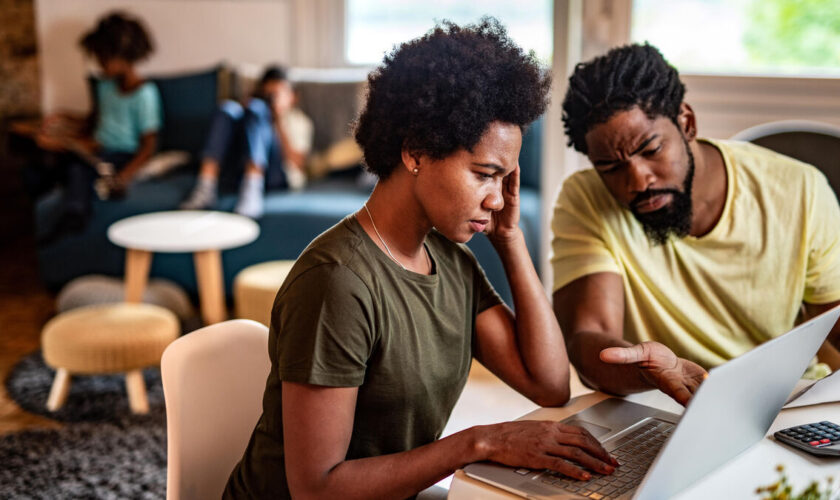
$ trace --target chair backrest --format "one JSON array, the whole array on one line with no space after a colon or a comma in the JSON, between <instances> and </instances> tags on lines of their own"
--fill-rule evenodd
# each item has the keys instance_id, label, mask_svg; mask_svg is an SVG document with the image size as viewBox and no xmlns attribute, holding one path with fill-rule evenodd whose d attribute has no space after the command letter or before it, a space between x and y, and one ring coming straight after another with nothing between
<instances>
[{"instance_id":1,"label":"chair backrest","mask_svg":"<svg viewBox=\"0 0 840 500\"><path fill-rule=\"evenodd\" d=\"M262 397L270 365L268 353L268 328L252 320L231 320L203 328L181 337L168 346L162 357L161 369L167 416L168 461L167 480L167 500L182 500L220 498L232 469L242 456L260 414Z\"/></svg>"},{"instance_id":2,"label":"chair backrest","mask_svg":"<svg viewBox=\"0 0 840 500\"><path fill-rule=\"evenodd\" d=\"M732 139L751 142L810 164L821 170L828 180L835 193L840 197L840 127L825 123L802 120L786 120L767 123L746 129L734 135Z\"/></svg>"}]
</instances>

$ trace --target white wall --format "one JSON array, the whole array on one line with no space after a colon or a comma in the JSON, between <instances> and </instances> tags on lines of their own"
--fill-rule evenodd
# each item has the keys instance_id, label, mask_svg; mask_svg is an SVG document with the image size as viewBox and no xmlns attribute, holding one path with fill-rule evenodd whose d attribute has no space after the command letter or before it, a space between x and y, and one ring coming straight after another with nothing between
<instances>
[{"instance_id":1,"label":"white wall","mask_svg":"<svg viewBox=\"0 0 840 500\"><path fill-rule=\"evenodd\" d=\"M268 63L300 64L291 60L294 1L288 0L36 0L36 26L41 63L42 107L45 113L58 109L85 111L89 105L85 79L90 63L86 63L78 44L81 35L93 27L97 19L111 10L120 9L142 18L154 38L156 52L138 68L141 72L158 74L206 68L223 61L259 68Z\"/></svg>"},{"instance_id":2,"label":"white wall","mask_svg":"<svg viewBox=\"0 0 840 500\"><path fill-rule=\"evenodd\" d=\"M701 137L728 138L736 133L753 126L781 120L810 120L840 126L840 78L817 78L691 75L680 75L686 86L685 101L693 106L698 118L698 129Z\"/></svg>"}]
</instances>

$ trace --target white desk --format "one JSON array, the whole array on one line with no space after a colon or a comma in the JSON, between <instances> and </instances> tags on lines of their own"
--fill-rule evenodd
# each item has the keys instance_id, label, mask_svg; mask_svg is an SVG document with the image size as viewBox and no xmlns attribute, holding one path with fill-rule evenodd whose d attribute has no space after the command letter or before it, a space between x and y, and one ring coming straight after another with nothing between
<instances>
[{"instance_id":1,"label":"white desk","mask_svg":"<svg viewBox=\"0 0 840 500\"><path fill-rule=\"evenodd\" d=\"M139 215L120 220L110 226L107 233L110 241L127 249L125 272L125 301L130 302L140 302L146 285L153 252L175 253L190 252L194 254L194 261L203 321L207 325L225 320L224 287L221 257L221 250L242 246L255 240L260 233L258 224L247 217L230 213L211 211L167 211Z\"/></svg>"},{"instance_id":2,"label":"white desk","mask_svg":"<svg viewBox=\"0 0 840 500\"><path fill-rule=\"evenodd\" d=\"M840 458L819 458L778 443L771 436L777 430L796 425L826 420L840 423L840 402L782 410L773 423L765 438L682 492L676 498L680 500L707 499L743 499L758 498L755 493L756 487L772 484L779 476L775 469L780 463L785 466L794 491L798 492L813 480L824 482L826 477L833 476L836 483L840 474ZM454 474L448 498L454 500L492 499L507 500L521 498L468 477L460 470ZM567 406L560 408L541 408L520 418L531 420L561 420L606 398L604 393L591 393L573 399ZM626 397L631 401L677 413L682 413L682 407L657 390ZM736 418L722 407L720 419Z\"/></svg>"}]
</instances>

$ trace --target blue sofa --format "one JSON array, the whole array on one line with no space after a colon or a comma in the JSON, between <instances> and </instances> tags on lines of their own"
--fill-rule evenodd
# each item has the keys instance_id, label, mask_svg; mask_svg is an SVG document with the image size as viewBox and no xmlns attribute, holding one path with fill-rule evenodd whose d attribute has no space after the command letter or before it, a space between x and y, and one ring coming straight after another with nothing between
<instances>
[{"instance_id":1,"label":"blue sofa","mask_svg":"<svg viewBox=\"0 0 840 500\"><path fill-rule=\"evenodd\" d=\"M362 206L370 191L356 185L352 177L339 175L313 182L300 192L270 192L266 195L264 216L259 222L261 232L259 238L249 245L222 252L226 292L230 295L233 277L244 267L260 262L279 259L295 259L313 238ZM175 209L192 187L195 179L195 166L174 171L164 176L135 183L125 199L117 201L94 200L93 215L85 230L37 249L41 277L48 287L57 288L73 278L88 274L122 275L126 250L109 242L105 233L109 225L123 218L143 213ZM201 148L211 116L225 82L225 72L218 68L190 75L154 79L161 93L164 115L164 127L161 133L161 148L191 151L196 157ZM539 162L541 146L541 123L537 122L524 137L520 163L522 170L522 226L532 258L536 260L541 225L539 195ZM174 280L192 294L197 293L191 254L157 254L152 259L151 276ZM511 302L510 292L501 262L486 237L477 234L469 244L493 284L507 303ZM54 190L38 199L35 206L35 234L43 234L56 220L61 193ZM317 131L323 111L306 109L308 89L320 102L326 86L334 84L316 83L309 90L306 83L300 83L301 107L312 117ZM322 131L331 129L346 133L347 121L341 125L324 124L316 134L314 148L322 148L331 140ZM235 193L220 195L218 209L231 211L235 203ZM327 92L338 96L343 92Z\"/></svg>"}]
</instances>

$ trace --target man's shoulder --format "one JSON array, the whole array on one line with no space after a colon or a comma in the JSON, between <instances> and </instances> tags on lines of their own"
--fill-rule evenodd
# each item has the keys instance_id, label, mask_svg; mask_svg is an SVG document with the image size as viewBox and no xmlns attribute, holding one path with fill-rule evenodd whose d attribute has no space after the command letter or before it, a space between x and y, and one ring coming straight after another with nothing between
<instances>
[{"instance_id":1,"label":"man's shoulder","mask_svg":"<svg viewBox=\"0 0 840 500\"><path fill-rule=\"evenodd\" d=\"M787 213L795 207L808 207L812 205L810 201L817 193L830 189L824 174L814 166L763 147L751 143L736 141L714 141L713 144L717 146L730 163L736 188L735 196L749 196L778 207L782 213Z\"/></svg>"},{"instance_id":2,"label":"man's shoulder","mask_svg":"<svg viewBox=\"0 0 840 500\"><path fill-rule=\"evenodd\" d=\"M607 217L611 214L621 214L622 210L613 196L606 187L595 169L589 168L575 172L564 181L555 203L555 210L563 210L573 212L579 217L587 218L591 217L602 218Z\"/></svg>"},{"instance_id":3,"label":"man's shoulder","mask_svg":"<svg viewBox=\"0 0 840 500\"><path fill-rule=\"evenodd\" d=\"M729 140L714 140L708 139L707 141L716 146L728 158L735 168L761 177L766 180L777 179L783 182L789 182L796 179L811 181L815 180L822 176L821 172L815 167L809 164L758 145L748 142Z\"/></svg>"},{"instance_id":4,"label":"man's shoulder","mask_svg":"<svg viewBox=\"0 0 840 500\"><path fill-rule=\"evenodd\" d=\"M591 168L587 168L578 171L569 176L563 183L558 200L569 199L592 198L600 198L605 194L609 194L595 169Z\"/></svg>"}]
</instances>

